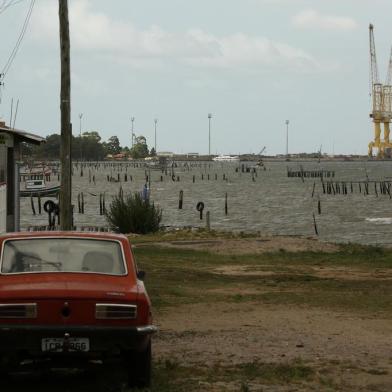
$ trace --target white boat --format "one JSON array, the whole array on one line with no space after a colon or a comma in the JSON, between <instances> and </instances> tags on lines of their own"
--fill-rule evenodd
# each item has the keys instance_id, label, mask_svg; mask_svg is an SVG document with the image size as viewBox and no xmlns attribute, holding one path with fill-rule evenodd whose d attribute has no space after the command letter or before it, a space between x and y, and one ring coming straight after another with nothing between
<instances>
[{"instance_id":1,"label":"white boat","mask_svg":"<svg viewBox=\"0 0 392 392\"><path fill-rule=\"evenodd\" d=\"M29 191L34 191L39 190L46 189L46 184L44 179L37 179L33 180L26 180L25 183L25 189Z\"/></svg>"},{"instance_id":2,"label":"white boat","mask_svg":"<svg viewBox=\"0 0 392 392\"><path fill-rule=\"evenodd\" d=\"M231 162L240 161L240 160L239 156L221 155L218 156L213 158L213 161L222 162Z\"/></svg>"},{"instance_id":3,"label":"white boat","mask_svg":"<svg viewBox=\"0 0 392 392\"><path fill-rule=\"evenodd\" d=\"M29 197L33 196L37 197L39 196L44 197L55 196L59 193L60 189L60 185L53 186L51 187L47 187L44 178L38 178L36 179L31 179L25 180L25 188L20 190L20 197Z\"/></svg>"}]
</instances>

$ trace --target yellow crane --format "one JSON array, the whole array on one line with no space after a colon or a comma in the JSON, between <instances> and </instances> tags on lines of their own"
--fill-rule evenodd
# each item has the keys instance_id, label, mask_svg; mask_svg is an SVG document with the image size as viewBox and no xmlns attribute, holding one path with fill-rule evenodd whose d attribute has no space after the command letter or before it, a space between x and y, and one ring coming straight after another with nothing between
<instances>
[{"instance_id":1,"label":"yellow crane","mask_svg":"<svg viewBox=\"0 0 392 392\"><path fill-rule=\"evenodd\" d=\"M376 158L384 158L387 156L391 156L392 145L390 141L390 124L392 120L392 49L391 52L386 80L384 86L380 81L378 69L374 33L374 26L370 23L369 28L370 54L370 75L372 106L372 112L369 116L373 119L374 127L374 140L368 144L368 153L369 157L373 157L373 149L377 150ZM383 139L381 139L381 123L384 127Z\"/></svg>"},{"instance_id":2,"label":"yellow crane","mask_svg":"<svg viewBox=\"0 0 392 392\"><path fill-rule=\"evenodd\" d=\"M388 155L386 150L392 148L390 141L390 125L392 118L392 48L391 51L388 68L387 77L384 86L383 85L382 103L384 130L384 139L382 145L382 157L390 156L390 150L388 151Z\"/></svg>"},{"instance_id":3,"label":"yellow crane","mask_svg":"<svg viewBox=\"0 0 392 392\"><path fill-rule=\"evenodd\" d=\"M378 151L376 156L381 157L381 123L383 119L382 111L382 106L383 86L380 82L377 62L375 42L374 35L374 27L371 23L369 26L370 56L370 71L371 85L372 107L372 112L369 116L373 119L374 127L374 141L370 142L368 146L368 154L371 158L373 155L373 150L375 147Z\"/></svg>"}]
</instances>

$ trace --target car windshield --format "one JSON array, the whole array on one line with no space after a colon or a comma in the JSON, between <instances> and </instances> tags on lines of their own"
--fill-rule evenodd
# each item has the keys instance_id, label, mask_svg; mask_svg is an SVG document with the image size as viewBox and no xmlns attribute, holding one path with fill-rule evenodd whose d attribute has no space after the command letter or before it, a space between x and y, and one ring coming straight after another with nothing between
<instances>
[{"instance_id":1,"label":"car windshield","mask_svg":"<svg viewBox=\"0 0 392 392\"><path fill-rule=\"evenodd\" d=\"M1 265L1 273L5 274L16 273L51 272L63 272L96 273L112 275L122 275L126 274L126 270L120 244L115 241L106 240L67 238L47 238L43 239L27 239L9 240L5 242L2 254Z\"/></svg>"}]
</instances>

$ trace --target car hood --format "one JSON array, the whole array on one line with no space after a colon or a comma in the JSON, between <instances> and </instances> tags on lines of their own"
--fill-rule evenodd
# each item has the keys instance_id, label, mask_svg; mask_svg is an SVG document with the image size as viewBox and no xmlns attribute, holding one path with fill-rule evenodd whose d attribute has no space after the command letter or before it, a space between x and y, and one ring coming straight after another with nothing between
<instances>
[{"instance_id":1,"label":"car hood","mask_svg":"<svg viewBox=\"0 0 392 392\"><path fill-rule=\"evenodd\" d=\"M83 274L71 273L59 274L54 273L50 274L27 274L4 276L0 277L0 300L37 299L55 299L59 298L78 299L94 299L130 300L134 299L138 292L138 285L128 276L113 276L82 273Z\"/></svg>"}]
</instances>

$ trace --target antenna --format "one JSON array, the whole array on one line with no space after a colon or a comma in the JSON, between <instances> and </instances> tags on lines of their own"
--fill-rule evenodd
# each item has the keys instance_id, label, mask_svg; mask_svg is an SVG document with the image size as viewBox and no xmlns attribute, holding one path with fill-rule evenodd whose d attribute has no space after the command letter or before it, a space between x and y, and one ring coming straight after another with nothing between
<instances>
[{"instance_id":1,"label":"antenna","mask_svg":"<svg viewBox=\"0 0 392 392\"><path fill-rule=\"evenodd\" d=\"M13 97L11 100L11 108L10 119L9 124L11 128L13 116Z\"/></svg>"},{"instance_id":2,"label":"antenna","mask_svg":"<svg viewBox=\"0 0 392 392\"><path fill-rule=\"evenodd\" d=\"M15 129L15 125L18 112L19 103L19 99L18 98L15 111L14 118L12 126L12 129ZM11 127L11 124L10 125Z\"/></svg>"}]
</instances>

